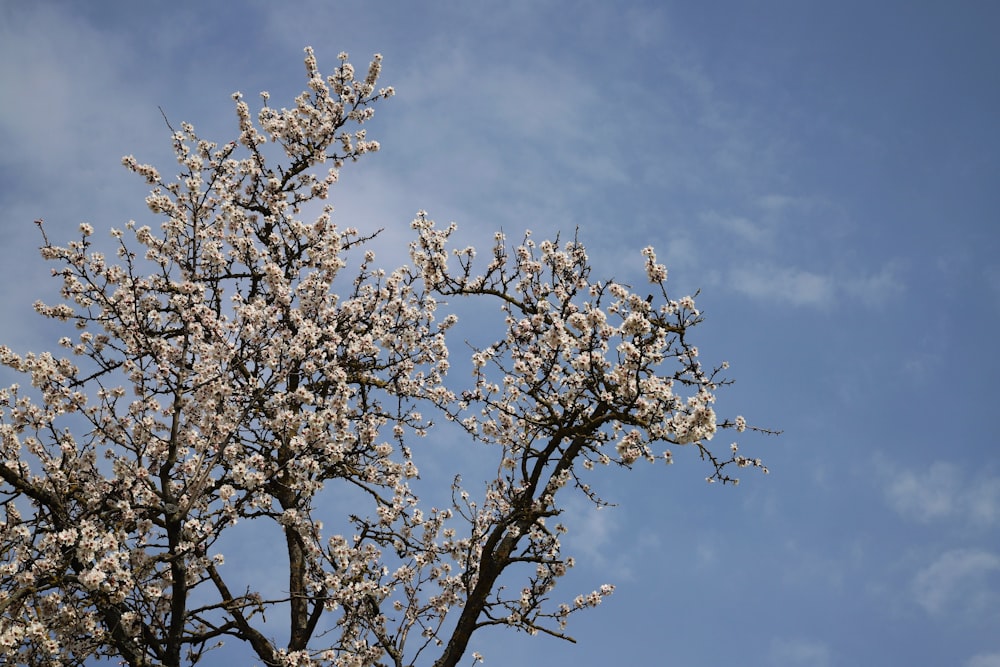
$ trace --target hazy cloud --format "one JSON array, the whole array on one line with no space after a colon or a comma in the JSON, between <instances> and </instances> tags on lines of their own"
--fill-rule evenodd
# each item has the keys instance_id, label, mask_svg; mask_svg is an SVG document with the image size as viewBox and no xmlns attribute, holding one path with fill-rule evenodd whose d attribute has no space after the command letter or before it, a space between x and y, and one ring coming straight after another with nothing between
<instances>
[{"instance_id":1,"label":"hazy cloud","mask_svg":"<svg viewBox=\"0 0 1000 667\"><path fill-rule=\"evenodd\" d=\"M773 215L780 214L791 208L801 204L802 200L798 198L785 195L773 194L766 194L758 197L755 202L758 208L765 212Z\"/></svg>"},{"instance_id":2,"label":"hazy cloud","mask_svg":"<svg viewBox=\"0 0 1000 667\"><path fill-rule=\"evenodd\" d=\"M895 263L890 263L877 271L869 274L837 275L830 273L813 271L761 261L754 264L739 266L730 270L728 276L731 288L750 297L799 306L826 307L839 298L849 297L869 306L876 306L903 292L904 287L898 276L898 269ZM762 226L753 223L747 219L733 216L712 218L714 224L722 225L730 232L748 240L762 240L767 232Z\"/></svg>"},{"instance_id":3,"label":"hazy cloud","mask_svg":"<svg viewBox=\"0 0 1000 667\"><path fill-rule=\"evenodd\" d=\"M776 667L828 667L831 663L831 655L829 646L825 643L820 641L795 638L797 639L774 639L771 643L769 655L769 663Z\"/></svg>"},{"instance_id":4,"label":"hazy cloud","mask_svg":"<svg viewBox=\"0 0 1000 667\"><path fill-rule=\"evenodd\" d=\"M990 591L990 574L1000 569L1000 555L988 551L976 549L954 549L946 552L918 573L913 579L911 589L916 602L930 614L937 614L954 611L956 607L963 609L977 610L987 605L996 595Z\"/></svg>"},{"instance_id":5,"label":"hazy cloud","mask_svg":"<svg viewBox=\"0 0 1000 667\"><path fill-rule=\"evenodd\" d=\"M844 281L844 288L847 294L870 306L877 305L883 303L900 294L904 291L904 285L899 276L899 267L897 262L890 262L875 273L857 276Z\"/></svg>"},{"instance_id":6,"label":"hazy cloud","mask_svg":"<svg viewBox=\"0 0 1000 667\"><path fill-rule=\"evenodd\" d=\"M923 521L927 521L947 517L955 511L959 489L959 474L956 466L942 462L937 462L930 465L926 470L918 471L905 470L894 476L885 489L885 495L891 507L901 514Z\"/></svg>"},{"instance_id":7,"label":"hazy cloud","mask_svg":"<svg viewBox=\"0 0 1000 667\"><path fill-rule=\"evenodd\" d=\"M891 507L902 516L924 522L954 518L980 523L992 523L1000 519L1000 477L986 476L970 480L956 464L938 461L920 470L900 469L886 461L878 460L876 466L885 480L884 492L886 500Z\"/></svg>"},{"instance_id":8,"label":"hazy cloud","mask_svg":"<svg viewBox=\"0 0 1000 667\"><path fill-rule=\"evenodd\" d=\"M832 277L792 267L784 267L761 263L754 265L735 268L729 272L730 286L737 291L750 297L799 306L825 306L834 299L834 287Z\"/></svg>"},{"instance_id":9,"label":"hazy cloud","mask_svg":"<svg viewBox=\"0 0 1000 667\"><path fill-rule=\"evenodd\" d=\"M722 230L732 236L744 241L755 244L765 241L769 235L768 229L763 225L744 216L723 214L714 210L710 210L701 214L701 220L706 223Z\"/></svg>"},{"instance_id":10,"label":"hazy cloud","mask_svg":"<svg viewBox=\"0 0 1000 667\"><path fill-rule=\"evenodd\" d=\"M964 667L1000 667L1000 653L991 653L987 654L983 653L972 657L966 662Z\"/></svg>"},{"instance_id":11,"label":"hazy cloud","mask_svg":"<svg viewBox=\"0 0 1000 667\"><path fill-rule=\"evenodd\" d=\"M620 559L623 551L614 548L613 536L616 530L612 514L615 508L599 508L587 501L572 496L566 503L565 514L562 521L571 528L563 540L567 548L567 554L573 556L578 560L599 567L608 567L612 559ZM621 571L628 568L617 568Z\"/></svg>"},{"instance_id":12,"label":"hazy cloud","mask_svg":"<svg viewBox=\"0 0 1000 667\"><path fill-rule=\"evenodd\" d=\"M136 90L142 88L142 82L126 81L123 72L125 49L120 40L74 18L71 14L39 4L13 13L7 26L0 29L0 55L0 78L3 82L5 98L19 102L0 105L0 134L5 142L0 164L13 164L19 170L40 170L55 177L67 163L92 161L106 152L117 136L111 133L112 125L104 121L109 117L115 117L114 129L124 131L137 125L140 115L135 113Z\"/></svg>"}]
</instances>

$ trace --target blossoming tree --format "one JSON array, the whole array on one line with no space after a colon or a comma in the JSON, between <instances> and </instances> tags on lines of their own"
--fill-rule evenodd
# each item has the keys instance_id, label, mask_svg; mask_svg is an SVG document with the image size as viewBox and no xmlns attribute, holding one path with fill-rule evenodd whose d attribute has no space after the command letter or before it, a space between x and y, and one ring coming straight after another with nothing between
<instances>
[{"instance_id":1,"label":"blossoming tree","mask_svg":"<svg viewBox=\"0 0 1000 667\"><path fill-rule=\"evenodd\" d=\"M672 462L670 445L690 447L706 463L709 479L735 483L730 469L763 466L727 445L722 453L708 446L718 429L745 430L744 419L719 420L712 407L722 368L704 369L688 335L701 318L691 297L668 297L665 271L650 247L642 251L653 296L612 281L594 281L581 243L497 237L484 262L469 248L450 249L453 228L439 229L422 211L412 223L411 264L389 272L375 267L370 234L336 225L325 200L341 166L379 148L361 128L392 88L377 88L379 55L360 78L344 56L330 77L322 77L311 49L306 52L308 87L287 110L264 105L256 116L236 93L239 136L222 146L201 139L187 123L172 138L181 173L174 181L129 156L123 163L153 186L146 203L161 224L113 229L116 259L96 251L91 225L81 225L81 239L59 248L43 233L42 257L55 263L65 303L35 306L46 317L75 324L75 333L60 340L68 357L0 350L2 364L30 378L31 390L14 385L0 391L0 649L6 663L79 665L94 657L112 657L130 666L193 664L222 642L243 642L264 665L457 665L478 629L495 624L563 637L568 615L599 603L613 586L554 602L553 587L573 562L560 547L565 496L578 492L601 504L593 484L602 465L629 468L640 460ZM484 488L467 487L456 475L448 503L428 508L415 491L424 436L441 428L478 444L497 472ZM222 553L223 536L247 520L270 526L283 537L280 594L230 575L240 553ZM456 314L442 314L450 304L470 298L494 308L503 329L471 352L471 380L445 379ZM339 487L355 493L349 512L319 500ZM283 618L280 640L273 638L275 617Z\"/></svg>"}]
</instances>

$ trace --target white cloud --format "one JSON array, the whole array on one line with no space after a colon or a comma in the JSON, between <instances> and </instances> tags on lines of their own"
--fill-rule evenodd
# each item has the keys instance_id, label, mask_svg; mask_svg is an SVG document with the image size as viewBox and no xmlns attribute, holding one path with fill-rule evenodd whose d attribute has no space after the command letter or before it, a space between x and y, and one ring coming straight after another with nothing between
<instances>
[{"instance_id":1,"label":"white cloud","mask_svg":"<svg viewBox=\"0 0 1000 667\"><path fill-rule=\"evenodd\" d=\"M964 667L1000 667L1000 653L990 653L988 654L978 654L972 657L965 663Z\"/></svg>"},{"instance_id":2,"label":"white cloud","mask_svg":"<svg viewBox=\"0 0 1000 667\"><path fill-rule=\"evenodd\" d=\"M971 515L975 520L984 523L991 523L1000 519L1000 478L992 477L978 482L966 491L964 498Z\"/></svg>"},{"instance_id":3,"label":"white cloud","mask_svg":"<svg viewBox=\"0 0 1000 667\"><path fill-rule=\"evenodd\" d=\"M777 667L828 667L831 663L831 654L829 646L821 641L797 638L795 639L776 639L772 640L769 653L769 663Z\"/></svg>"},{"instance_id":4,"label":"white cloud","mask_svg":"<svg viewBox=\"0 0 1000 667\"><path fill-rule=\"evenodd\" d=\"M803 200L799 198L784 195L772 194L759 196L755 203L762 210L772 215L782 213L791 207L801 204Z\"/></svg>"},{"instance_id":5,"label":"white cloud","mask_svg":"<svg viewBox=\"0 0 1000 667\"><path fill-rule=\"evenodd\" d=\"M904 286L898 275L900 270L899 262L889 262L877 272L867 275L860 275L849 279L843 282L845 291L848 295L858 299L867 305L872 306L883 303L900 294L904 291Z\"/></svg>"},{"instance_id":6,"label":"white cloud","mask_svg":"<svg viewBox=\"0 0 1000 667\"><path fill-rule=\"evenodd\" d=\"M702 541L697 544L696 550L697 564L699 568L707 568L715 566L719 559L717 546L711 542Z\"/></svg>"},{"instance_id":7,"label":"white cloud","mask_svg":"<svg viewBox=\"0 0 1000 667\"><path fill-rule=\"evenodd\" d=\"M630 36L630 42L646 47L655 45L666 37L666 16L662 8L638 7L633 7L626 10L623 17L624 22Z\"/></svg>"},{"instance_id":8,"label":"white cloud","mask_svg":"<svg viewBox=\"0 0 1000 667\"><path fill-rule=\"evenodd\" d=\"M602 567L607 566L610 559L616 555L620 556L621 550L613 549L613 534L616 528L611 515L615 508L599 508L589 501L580 497L574 496L566 500L563 521L570 529L563 540L567 547L566 554L573 556L578 560Z\"/></svg>"},{"instance_id":9,"label":"white cloud","mask_svg":"<svg viewBox=\"0 0 1000 667\"><path fill-rule=\"evenodd\" d=\"M597 508L592 502L581 495L573 495L563 499L564 512L559 519L569 530L562 539L564 556L571 556L578 562L577 569L597 570L613 577L612 583L634 582L650 557L663 558L667 548L663 545L660 535L653 531L637 530L619 513L623 510L614 506Z\"/></svg>"},{"instance_id":10,"label":"white cloud","mask_svg":"<svg viewBox=\"0 0 1000 667\"><path fill-rule=\"evenodd\" d=\"M69 14L41 5L14 12L7 29L0 29L0 78L4 83L5 95L20 102L0 106L0 132L4 138L4 153L0 160L24 169L43 171L54 179L67 164L99 163L95 174L107 171L100 161L109 151L108 144L138 124L134 91L143 87L142 83L127 79L123 73L127 49L116 36L102 32ZM151 106L148 116L155 117L155 106ZM74 180L82 175L74 172Z\"/></svg>"},{"instance_id":11,"label":"white cloud","mask_svg":"<svg viewBox=\"0 0 1000 667\"><path fill-rule=\"evenodd\" d=\"M694 239L688 234L682 231L670 237L668 243L662 248L657 248L658 257L661 256L669 270L686 270L698 267L702 264L703 258ZM629 255L623 260L634 265L637 263L635 257L634 250L629 250Z\"/></svg>"},{"instance_id":12,"label":"white cloud","mask_svg":"<svg viewBox=\"0 0 1000 667\"><path fill-rule=\"evenodd\" d=\"M799 306L826 306L833 300L835 290L832 277L791 267L783 267L763 263L750 266L739 267L729 271L730 286L737 291L751 297Z\"/></svg>"},{"instance_id":13,"label":"white cloud","mask_svg":"<svg viewBox=\"0 0 1000 667\"><path fill-rule=\"evenodd\" d=\"M1000 555L980 549L954 549L946 552L914 576L911 586L911 591L917 603L929 613L934 615L959 610L979 610L989 605L997 597L991 587L997 581L990 581L990 574L1000 569Z\"/></svg>"},{"instance_id":14,"label":"white cloud","mask_svg":"<svg viewBox=\"0 0 1000 667\"><path fill-rule=\"evenodd\" d=\"M782 586L789 589L793 588L804 591L815 591L818 585L825 590L842 591L850 584L854 575L861 569L865 556L863 545L856 540L845 540L835 548L825 547L821 548L814 544L793 539L786 539L782 546L781 557L782 566L780 577Z\"/></svg>"},{"instance_id":15,"label":"white cloud","mask_svg":"<svg viewBox=\"0 0 1000 667\"><path fill-rule=\"evenodd\" d=\"M706 223L719 228L733 236L747 242L757 244L767 240L770 231L763 225L748 218L736 215L725 215L712 209L701 214L701 220Z\"/></svg>"},{"instance_id":16,"label":"white cloud","mask_svg":"<svg viewBox=\"0 0 1000 667\"><path fill-rule=\"evenodd\" d=\"M899 268L897 263L891 261L874 273L856 273L851 275L828 272L818 272L761 261L733 268L728 275L730 285L733 289L750 297L800 306L824 307L841 298L848 297L871 307L879 305L902 293L904 288L898 276ZM765 226L737 216L721 216L710 212L705 220L747 240L756 242L764 240L769 232Z\"/></svg>"},{"instance_id":17,"label":"white cloud","mask_svg":"<svg viewBox=\"0 0 1000 667\"><path fill-rule=\"evenodd\" d=\"M952 464L937 461L924 471L915 471L905 470L893 476L885 490L887 501L900 514L925 521L947 517L955 511L959 489L959 476L957 467Z\"/></svg>"},{"instance_id":18,"label":"white cloud","mask_svg":"<svg viewBox=\"0 0 1000 667\"><path fill-rule=\"evenodd\" d=\"M990 524L1000 520L1000 476L985 476L970 480L956 464L938 461L918 470L900 469L886 461L878 460L876 466L885 481L884 492L886 500L891 507L902 516L924 522L954 518L958 518L980 524Z\"/></svg>"}]
</instances>

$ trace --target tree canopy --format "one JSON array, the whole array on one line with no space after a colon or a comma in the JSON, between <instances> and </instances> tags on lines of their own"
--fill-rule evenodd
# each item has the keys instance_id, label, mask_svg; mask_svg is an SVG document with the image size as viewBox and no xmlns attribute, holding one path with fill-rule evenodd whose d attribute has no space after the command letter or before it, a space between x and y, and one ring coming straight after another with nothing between
<instances>
[{"instance_id":1,"label":"tree canopy","mask_svg":"<svg viewBox=\"0 0 1000 667\"><path fill-rule=\"evenodd\" d=\"M326 200L342 166L380 149L362 127L394 89L378 87L380 55L359 76L343 54L332 75L322 76L311 48L306 50L307 88L289 108L272 108L266 93L255 116L242 96L234 93L239 136L224 145L205 140L187 123L170 132L181 173L173 180L128 155L122 163L152 186L146 204L159 223L112 229L115 257L98 251L92 225L80 224L80 238L61 247L50 243L42 222L42 256L56 266L63 302L35 305L39 314L73 327L60 342L66 356L0 349L0 362L31 382L0 389L0 656L21 664L79 665L94 657L114 657L131 666L195 664L221 643L244 642L264 665L457 665L478 629L494 624L568 639L567 618L613 592L610 583L584 595L557 597L553 588L574 562L560 547L566 498L578 493L599 505L601 469L675 460L671 448L687 448L705 463L708 480L736 483L735 469L764 466L732 445L710 447L718 430L746 431L744 418L719 419L713 407L726 365L703 367L690 336L702 319L693 297L669 294L666 270L650 246L641 250L648 284L641 289L591 278L592 265L579 238L536 241L529 232L514 243L499 231L485 255L452 243L455 226L439 227L421 210L413 221L408 266L380 269L371 245L378 232L340 225ZM414 489L429 438L445 429L475 444L496 473L485 484L468 484L456 469L448 504L429 506ZM223 553L221 537L248 520L272 526L284 539L281 595L229 577L227 570L240 553ZM466 343L454 305L468 299L499 314L488 344ZM321 500L333 488L346 488L364 501L341 508ZM469 350L466 376L449 375L451 349ZM286 618L283 636L274 636L275 617Z\"/></svg>"}]
</instances>

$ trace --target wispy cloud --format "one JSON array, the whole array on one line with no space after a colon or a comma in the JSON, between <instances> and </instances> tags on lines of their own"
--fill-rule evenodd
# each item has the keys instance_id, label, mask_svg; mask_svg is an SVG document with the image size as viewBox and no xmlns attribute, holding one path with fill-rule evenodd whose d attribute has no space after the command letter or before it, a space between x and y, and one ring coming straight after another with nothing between
<instances>
[{"instance_id":1,"label":"wispy cloud","mask_svg":"<svg viewBox=\"0 0 1000 667\"><path fill-rule=\"evenodd\" d=\"M11 13L9 24L0 30L3 57L0 61L0 76L6 97L19 103L0 105L0 134L3 138L4 150L0 164L17 165L16 175L24 172L43 175L51 180L54 188L62 185L66 165L93 164L93 170L73 172L73 180L86 178L101 182L109 166L102 161L107 156L116 161L120 156L123 137L143 136L150 129L140 119L156 119L156 105L148 105L145 114L135 113L146 82L133 80L125 73L128 48L116 35L103 32L63 11L41 4Z\"/></svg>"},{"instance_id":2,"label":"wispy cloud","mask_svg":"<svg viewBox=\"0 0 1000 667\"><path fill-rule=\"evenodd\" d=\"M972 657L965 663L964 667L1000 667L1000 653L981 653Z\"/></svg>"},{"instance_id":3,"label":"wispy cloud","mask_svg":"<svg viewBox=\"0 0 1000 667\"><path fill-rule=\"evenodd\" d=\"M818 586L826 590L839 591L850 585L854 577L862 568L865 561L865 547L860 541L852 539L834 548L819 548L811 542L795 539L786 539L783 544L780 552L783 564L780 577L783 586L801 590L816 590Z\"/></svg>"},{"instance_id":4,"label":"wispy cloud","mask_svg":"<svg viewBox=\"0 0 1000 667\"><path fill-rule=\"evenodd\" d=\"M831 650L825 642L810 639L794 638L792 639L775 639L771 642L769 654L769 663L775 667L826 667L831 664Z\"/></svg>"},{"instance_id":5,"label":"wispy cloud","mask_svg":"<svg viewBox=\"0 0 1000 667\"><path fill-rule=\"evenodd\" d=\"M978 524L990 524L1000 520L1000 476L982 476L974 478L964 473L957 465L942 461L934 462L925 468L916 470L901 468L883 459L876 459L876 466L884 482L884 495L889 506L904 517L922 522L929 522L956 518L971 521Z\"/></svg>"},{"instance_id":6,"label":"wispy cloud","mask_svg":"<svg viewBox=\"0 0 1000 667\"><path fill-rule=\"evenodd\" d=\"M896 262L890 261L877 270L869 273L842 270L832 271L815 271L765 260L736 266L729 270L727 277L730 288L749 297L788 305L824 308L841 299L849 299L870 307L878 306L901 294L904 289ZM749 220L737 217L730 217L720 222L745 238L760 238L763 232Z\"/></svg>"},{"instance_id":7,"label":"wispy cloud","mask_svg":"<svg viewBox=\"0 0 1000 667\"><path fill-rule=\"evenodd\" d=\"M991 581L991 575L1000 570L1000 554L978 549L956 549L945 552L929 565L916 574L911 583L911 592L916 602L930 614L934 615L968 610L978 612L995 603L997 598L997 581Z\"/></svg>"},{"instance_id":8,"label":"wispy cloud","mask_svg":"<svg viewBox=\"0 0 1000 667\"><path fill-rule=\"evenodd\" d=\"M959 475L956 466L942 462L936 462L925 470L917 472L908 470L894 476L885 489L885 495L891 507L901 514L922 521L928 521L945 518L954 513L958 503L959 483Z\"/></svg>"},{"instance_id":9,"label":"wispy cloud","mask_svg":"<svg viewBox=\"0 0 1000 667\"><path fill-rule=\"evenodd\" d=\"M664 38L667 30L666 13L661 7L631 7L624 12L623 19L631 42L645 47L654 46Z\"/></svg>"},{"instance_id":10,"label":"wispy cloud","mask_svg":"<svg viewBox=\"0 0 1000 667\"><path fill-rule=\"evenodd\" d=\"M803 201L801 198L778 194L770 193L772 194L761 195L756 199L755 204L760 210L771 215L776 215L781 214L793 208L800 208Z\"/></svg>"},{"instance_id":11,"label":"wispy cloud","mask_svg":"<svg viewBox=\"0 0 1000 667\"><path fill-rule=\"evenodd\" d=\"M890 261L881 268L873 273L856 275L843 281L844 290L847 295L858 300L869 306L875 306L886 302L904 291L904 286L900 276L900 264L895 261Z\"/></svg>"},{"instance_id":12,"label":"wispy cloud","mask_svg":"<svg viewBox=\"0 0 1000 667\"><path fill-rule=\"evenodd\" d=\"M756 244L761 243L770 237L770 230L761 223L739 215L725 214L712 209L701 213L702 222L718 228L738 240Z\"/></svg>"},{"instance_id":13,"label":"wispy cloud","mask_svg":"<svg viewBox=\"0 0 1000 667\"><path fill-rule=\"evenodd\" d=\"M564 519L570 530L564 539L567 555L571 555L581 562L585 561L600 568L607 568L617 558L620 562L622 551L614 549L613 539L615 530L612 514L615 508L599 508L589 501L573 496L566 503ZM618 567L620 571L628 568Z\"/></svg>"},{"instance_id":14,"label":"wispy cloud","mask_svg":"<svg viewBox=\"0 0 1000 667\"><path fill-rule=\"evenodd\" d=\"M662 557L664 547L658 534L647 531L634 532L622 514L623 510L614 506L600 508L581 496L569 496L565 499L564 512L560 519L569 529L562 541L564 545L563 555L573 557L578 563L577 567L596 570L610 577L615 584L636 580L636 571L642 569L641 562L653 556Z\"/></svg>"},{"instance_id":15,"label":"wispy cloud","mask_svg":"<svg viewBox=\"0 0 1000 667\"><path fill-rule=\"evenodd\" d=\"M719 562L719 553L717 545L712 541L702 540L696 546L696 555L698 568L708 568L713 567Z\"/></svg>"},{"instance_id":16,"label":"wispy cloud","mask_svg":"<svg viewBox=\"0 0 1000 667\"><path fill-rule=\"evenodd\" d=\"M792 267L786 267L763 263L733 268L728 275L730 286L738 292L750 297L799 306L827 306L832 302L835 294L834 282L831 276Z\"/></svg>"}]
</instances>

